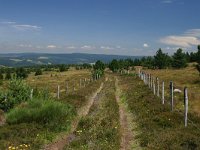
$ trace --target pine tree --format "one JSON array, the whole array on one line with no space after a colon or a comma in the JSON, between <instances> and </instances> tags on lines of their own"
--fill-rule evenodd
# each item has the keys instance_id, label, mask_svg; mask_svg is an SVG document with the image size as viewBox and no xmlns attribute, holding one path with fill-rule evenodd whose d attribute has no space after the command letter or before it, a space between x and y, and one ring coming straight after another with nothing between
<instances>
[{"instance_id":1,"label":"pine tree","mask_svg":"<svg viewBox=\"0 0 200 150\"><path fill-rule=\"evenodd\" d=\"M183 68L187 66L187 62L185 53L183 53L182 49L179 48L174 54L173 57L173 61L172 66L175 68L179 68L177 69L182 68Z\"/></svg>"},{"instance_id":2,"label":"pine tree","mask_svg":"<svg viewBox=\"0 0 200 150\"><path fill-rule=\"evenodd\" d=\"M168 67L169 67L170 63L170 56L169 58L168 54L163 53L161 49L159 49L156 53L155 57L154 55L155 67L157 67L159 69L164 69Z\"/></svg>"},{"instance_id":3,"label":"pine tree","mask_svg":"<svg viewBox=\"0 0 200 150\"><path fill-rule=\"evenodd\" d=\"M104 71L105 67L105 65L102 61L98 60L95 64L93 68L95 69L93 70L99 70Z\"/></svg>"},{"instance_id":4,"label":"pine tree","mask_svg":"<svg viewBox=\"0 0 200 150\"><path fill-rule=\"evenodd\" d=\"M117 60L115 59L113 59L109 65L109 69L113 71L113 72L117 72L119 68L119 64Z\"/></svg>"}]
</instances>

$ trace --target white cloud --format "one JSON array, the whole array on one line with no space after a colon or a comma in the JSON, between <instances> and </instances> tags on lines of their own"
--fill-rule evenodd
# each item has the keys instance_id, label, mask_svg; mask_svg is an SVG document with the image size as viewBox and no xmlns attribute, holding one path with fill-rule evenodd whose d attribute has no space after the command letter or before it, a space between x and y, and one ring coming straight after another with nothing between
<instances>
[{"instance_id":1,"label":"white cloud","mask_svg":"<svg viewBox=\"0 0 200 150\"><path fill-rule=\"evenodd\" d=\"M19 47L29 48L34 47L30 44L19 44Z\"/></svg>"},{"instance_id":2,"label":"white cloud","mask_svg":"<svg viewBox=\"0 0 200 150\"><path fill-rule=\"evenodd\" d=\"M47 48L52 49L57 48L57 46L55 45L48 45Z\"/></svg>"},{"instance_id":3,"label":"white cloud","mask_svg":"<svg viewBox=\"0 0 200 150\"><path fill-rule=\"evenodd\" d=\"M200 38L199 40L200 34L200 29L192 29L188 30L184 33L181 35L172 35L164 37L160 39L160 42L164 44L176 46L185 47L192 47L192 46L200 44Z\"/></svg>"},{"instance_id":4,"label":"white cloud","mask_svg":"<svg viewBox=\"0 0 200 150\"><path fill-rule=\"evenodd\" d=\"M88 50L96 49L94 48L96 47L89 45L85 45L81 47L81 49Z\"/></svg>"},{"instance_id":5,"label":"white cloud","mask_svg":"<svg viewBox=\"0 0 200 150\"><path fill-rule=\"evenodd\" d=\"M67 49L76 49L76 47L74 46L68 46Z\"/></svg>"},{"instance_id":6,"label":"white cloud","mask_svg":"<svg viewBox=\"0 0 200 150\"><path fill-rule=\"evenodd\" d=\"M40 30L41 28L41 27L34 25L26 25L28 24L24 25L19 25L15 24L17 25L12 25L12 27L17 28L15 29L24 31L29 30Z\"/></svg>"},{"instance_id":7,"label":"white cloud","mask_svg":"<svg viewBox=\"0 0 200 150\"><path fill-rule=\"evenodd\" d=\"M146 43L144 43L143 46L144 48L148 48L150 46Z\"/></svg>"},{"instance_id":8,"label":"white cloud","mask_svg":"<svg viewBox=\"0 0 200 150\"><path fill-rule=\"evenodd\" d=\"M191 47L191 46L200 44L200 40L196 37L188 36L169 36L165 37L161 39L160 40L161 43L169 45L173 45L183 47Z\"/></svg>"},{"instance_id":9,"label":"white cloud","mask_svg":"<svg viewBox=\"0 0 200 150\"><path fill-rule=\"evenodd\" d=\"M12 24L16 24L16 22L8 21L4 21L6 22L0 22L2 24L8 24L8 25Z\"/></svg>"},{"instance_id":10,"label":"white cloud","mask_svg":"<svg viewBox=\"0 0 200 150\"><path fill-rule=\"evenodd\" d=\"M187 30L185 33L186 36L199 37L200 37L200 29L189 29L191 30Z\"/></svg>"},{"instance_id":11,"label":"white cloud","mask_svg":"<svg viewBox=\"0 0 200 150\"><path fill-rule=\"evenodd\" d=\"M17 22L11 21L2 21L4 22L0 22L0 24L7 27L17 29L15 30L27 31L27 30L31 31L35 31L36 29L36 31L41 29L41 27L39 26L27 24L18 24Z\"/></svg>"},{"instance_id":12,"label":"white cloud","mask_svg":"<svg viewBox=\"0 0 200 150\"><path fill-rule=\"evenodd\" d=\"M105 46L100 46L101 49L108 50L113 50L114 48L113 47Z\"/></svg>"}]
</instances>

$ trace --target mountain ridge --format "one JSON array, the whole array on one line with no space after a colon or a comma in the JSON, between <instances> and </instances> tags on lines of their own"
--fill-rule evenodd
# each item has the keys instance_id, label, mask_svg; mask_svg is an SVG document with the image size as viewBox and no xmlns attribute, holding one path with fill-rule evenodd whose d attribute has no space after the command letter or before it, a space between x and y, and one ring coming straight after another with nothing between
<instances>
[{"instance_id":1,"label":"mountain ridge","mask_svg":"<svg viewBox=\"0 0 200 150\"><path fill-rule=\"evenodd\" d=\"M43 65L52 64L75 64L92 63L97 62L95 61L100 60L106 63L110 62L113 59L128 59L126 58L134 59L143 57L141 56L131 56L123 55L99 54L79 53L34 53L3 53L5 54L0 54L0 66L18 67L23 66Z\"/></svg>"}]
</instances>

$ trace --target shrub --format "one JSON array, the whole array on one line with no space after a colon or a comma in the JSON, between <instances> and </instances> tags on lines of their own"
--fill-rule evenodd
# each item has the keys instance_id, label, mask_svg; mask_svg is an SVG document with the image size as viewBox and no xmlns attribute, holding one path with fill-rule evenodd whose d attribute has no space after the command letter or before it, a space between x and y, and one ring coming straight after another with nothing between
<instances>
[{"instance_id":1,"label":"shrub","mask_svg":"<svg viewBox=\"0 0 200 150\"><path fill-rule=\"evenodd\" d=\"M19 103L24 102L28 100L30 96L30 87L22 80L18 79L14 79L9 82L8 91L6 94L0 93L0 109L5 110L3 111L7 111L12 108L16 105L21 104Z\"/></svg>"},{"instance_id":2,"label":"shrub","mask_svg":"<svg viewBox=\"0 0 200 150\"><path fill-rule=\"evenodd\" d=\"M35 122L42 125L47 127L53 130L66 128L68 123L69 124L70 124L70 120L74 117L75 113L75 109L70 105L59 102L58 101L50 100L33 99L33 100L27 102L20 105L14 109L12 109L6 116L8 125L9 124L29 123L33 123Z\"/></svg>"},{"instance_id":3,"label":"shrub","mask_svg":"<svg viewBox=\"0 0 200 150\"><path fill-rule=\"evenodd\" d=\"M42 70L41 69L37 69L35 73L35 76L42 75Z\"/></svg>"},{"instance_id":4,"label":"shrub","mask_svg":"<svg viewBox=\"0 0 200 150\"><path fill-rule=\"evenodd\" d=\"M28 77L28 73L25 69L25 68L20 67L22 68L17 68L16 73L17 78L22 78L23 79Z\"/></svg>"}]
</instances>

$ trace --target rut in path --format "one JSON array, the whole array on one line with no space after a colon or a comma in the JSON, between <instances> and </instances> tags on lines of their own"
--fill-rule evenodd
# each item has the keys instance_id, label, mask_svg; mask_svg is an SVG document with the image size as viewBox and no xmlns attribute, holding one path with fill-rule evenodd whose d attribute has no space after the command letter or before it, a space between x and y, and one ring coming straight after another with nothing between
<instances>
[{"instance_id":1,"label":"rut in path","mask_svg":"<svg viewBox=\"0 0 200 150\"><path fill-rule=\"evenodd\" d=\"M120 99L121 92L119 88L118 81L117 77L115 82L116 92L116 100L119 106L120 122L121 130L120 128L121 134L121 139L120 146L120 150L129 150L134 149L138 150L141 149L141 148L134 138L134 131L135 125L132 114L129 112L127 107Z\"/></svg>"},{"instance_id":2,"label":"rut in path","mask_svg":"<svg viewBox=\"0 0 200 150\"><path fill-rule=\"evenodd\" d=\"M66 144L67 144L73 140L74 136L72 133L75 131L81 118L86 116L88 114L91 107L92 106L95 99L98 93L102 90L104 83L101 83L101 85L99 89L93 94L91 98L90 97L86 105L79 109L77 113L78 113L77 117L76 118L72 123L72 126L70 131L69 134L63 136L57 141L46 146L45 146L44 150L62 150Z\"/></svg>"}]
</instances>

